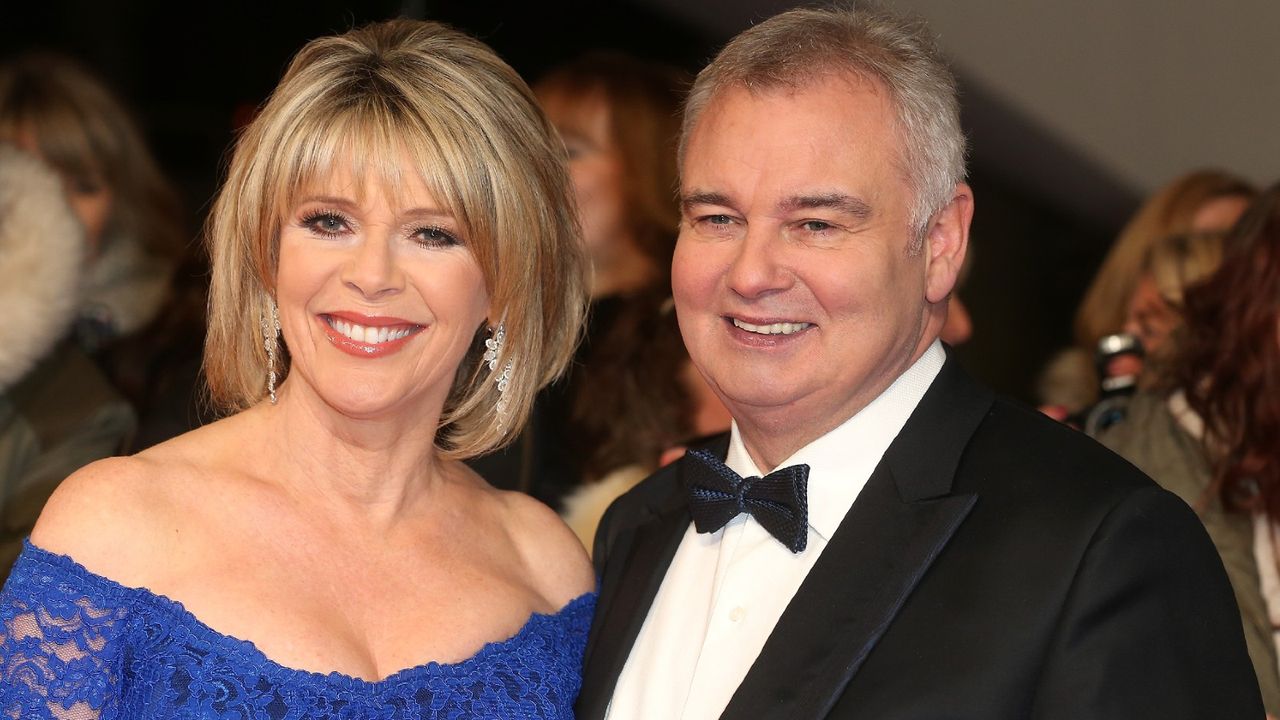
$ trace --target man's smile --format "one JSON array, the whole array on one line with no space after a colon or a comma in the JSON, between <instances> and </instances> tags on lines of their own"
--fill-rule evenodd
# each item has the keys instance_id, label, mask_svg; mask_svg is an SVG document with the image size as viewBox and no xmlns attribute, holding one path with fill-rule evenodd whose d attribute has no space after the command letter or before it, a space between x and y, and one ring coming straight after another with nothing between
<instances>
[{"instance_id":1,"label":"man's smile","mask_svg":"<svg viewBox=\"0 0 1280 720\"><path fill-rule=\"evenodd\" d=\"M764 324L753 324L738 318L732 318L733 326L748 332L764 335L790 335L810 328L814 324L805 322L776 322Z\"/></svg>"}]
</instances>

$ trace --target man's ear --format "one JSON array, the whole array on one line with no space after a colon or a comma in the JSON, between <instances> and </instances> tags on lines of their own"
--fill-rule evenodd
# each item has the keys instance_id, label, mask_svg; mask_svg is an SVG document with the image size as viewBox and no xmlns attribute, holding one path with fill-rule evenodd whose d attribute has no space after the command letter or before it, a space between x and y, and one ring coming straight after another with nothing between
<instances>
[{"instance_id":1,"label":"man's ear","mask_svg":"<svg viewBox=\"0 0 1280 720\"><path fill-rule=\"evenodd\" d=\"M943 302L955 287L967 250L970 225L974 210L973 192L966 183L958 183L950 202L934 216L926 233L923 250L926 263L926 300L931 303Z\"/></svg>"}]
</instances>

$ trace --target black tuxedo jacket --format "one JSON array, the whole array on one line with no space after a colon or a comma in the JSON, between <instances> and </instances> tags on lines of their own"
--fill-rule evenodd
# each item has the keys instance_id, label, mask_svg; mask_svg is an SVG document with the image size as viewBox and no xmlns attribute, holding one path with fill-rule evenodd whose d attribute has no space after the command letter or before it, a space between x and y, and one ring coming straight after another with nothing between
<instances>
[{"instance_id":1,"label":"black tuxedo jacket","mask_svg":"<svg viewBox=\"0 0 1280 720\"><path fill-rule=\"evenodd\" d=\"M1020 406L996 399L950 359L885 455L775 628L721 717L748 719L862 718L912 720L1263 718L1258 688L1244 645L1240 617L1220 560L1191 508L1088 438ZM614 503L603 520L594 545L601 592L588 646L578 716L584 720L603 717L628 654L690 520L684 499L681 461L660 471Z\"/></svg>"}]
</instances>

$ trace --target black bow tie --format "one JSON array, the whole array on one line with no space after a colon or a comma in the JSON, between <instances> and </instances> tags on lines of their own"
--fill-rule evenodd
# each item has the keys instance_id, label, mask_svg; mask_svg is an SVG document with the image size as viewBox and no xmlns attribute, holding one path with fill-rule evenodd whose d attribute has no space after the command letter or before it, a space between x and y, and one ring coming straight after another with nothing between
<instances>
[{"instance_id":1,"label":"black bow tie","mask_svg":"<svg viewBox=\"0 0 1280 720\"><path fill-rule=\"evenodd\" d=\"M748 513L772 535L794 553L802 552L807 544L807 480L810 466L802 464L785 467L761 477L742 478L712 454L700 449L687 452L692 462L686 463L685 474L691 512L698 533L716 532L740 513Z\"/></svg>"}]
</instances>

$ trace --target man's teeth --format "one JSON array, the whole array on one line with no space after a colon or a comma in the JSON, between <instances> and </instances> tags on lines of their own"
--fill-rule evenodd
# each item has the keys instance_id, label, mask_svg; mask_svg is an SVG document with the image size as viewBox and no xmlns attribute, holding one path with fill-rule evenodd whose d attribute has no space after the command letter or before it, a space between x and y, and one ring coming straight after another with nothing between
<instances>
[{"instance_id":1,"label":"man's teeth","mask_svg":"<svg viewBox=\"0 0 1280 720\"><path fill-rule=\"evenodd\" d=\"M412 326L389 327L385 326L379 327L368 327L329 317L328 322L337 332L351 340L367 344L378 344L407 337L413 330Z\"/></svg>"},{"instance_id":2,"label":"man's teeth","mask_svg":"<svg viewBox=\"0 0 1280 720\"><path fill-rule=\"evenodd\" d=\"M732 323L739 328L754 333L769 335L787 335L795 333L810 327L811 323L798 323L784 322L765 325L754 325L735 318Z\"/></svg>"}]
</instances>

